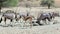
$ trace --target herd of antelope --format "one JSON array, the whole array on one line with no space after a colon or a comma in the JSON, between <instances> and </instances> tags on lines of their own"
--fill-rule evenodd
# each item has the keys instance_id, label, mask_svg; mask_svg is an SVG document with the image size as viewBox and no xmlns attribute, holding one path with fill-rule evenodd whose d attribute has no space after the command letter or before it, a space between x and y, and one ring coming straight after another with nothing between
<instances>
[{"instance_id":1,"label":"herd of antelope","mask_svg":"<svg viewBox=\"0 0 60 34\"><path fill-rule=\"evenodd\" d=\"M10 21L11 22L13 22L13 20L18 21L16 22L20 21L21 23L21 18L25 23L24 24L28 21L28 22L32 28L34 22L33 19L34 18L35 20L35 17L31 15L28 15L31 13L27 12L26 14L24 13L17 13L11 10L7 10L6 12L2 13L0 13L1 17L0 15L0 24L3 20L6 26L6 22L8 18ZM36 22L37 24L42 25L44 25L40 23L41 20L45 21L44 20L46 21L46 18L49 22L50 21L56 17L60 17L59 13L54 12L50 12L48 13L40 13L38 16L40 17L37 17ZM4 17L4 21L3 19ZM26 25L24 25L24 26L25 26Z\"/></svg>"}]
</instances>

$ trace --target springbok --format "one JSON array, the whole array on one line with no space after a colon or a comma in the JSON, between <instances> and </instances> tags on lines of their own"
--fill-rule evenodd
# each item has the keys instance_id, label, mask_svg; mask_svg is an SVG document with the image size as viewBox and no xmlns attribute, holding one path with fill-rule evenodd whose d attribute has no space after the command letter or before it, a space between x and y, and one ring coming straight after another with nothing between
<instances>
[{"instance_id":1,"label":"springbok","mask_svg":"<svg viewBox=\"0 0 60 34\"><path fill-rule=\"evenodd\" d=\"M24 27L26 22L27 24L27 21L30 25L31 28L33 26L32 22L32 18L34 18L34 16L24 16L23 14L23 20L25 21L24 25Z\"/></svg>"}]
</instances>

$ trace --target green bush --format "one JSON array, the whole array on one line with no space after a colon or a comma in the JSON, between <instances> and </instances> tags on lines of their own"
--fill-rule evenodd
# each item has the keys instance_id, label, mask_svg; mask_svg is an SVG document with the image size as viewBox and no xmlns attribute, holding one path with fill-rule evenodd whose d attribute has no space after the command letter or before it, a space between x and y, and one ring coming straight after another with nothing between
<instances>
[{"instance_id":1,"label":"green bush","mask_svg":"<svg viewBox=\"0 0 60 34\"><path fill-rule=\"evenodd\" d=\"M44 6L48 6L48 8L49 10L52 5L53 7L54 1L55 0L41 0L41 5Z\"/></svg>"},{"instance_id":2,"label":"green bush","mask_svg":"<svg viewBox=\"0 0 60 34\"><path fill-rule=\"evenodd\" d=\"M19 1L20 0L0 0L0 11L1 13L1 8L4 7L12 7L17 6L17 5Z\"/></svg>"},{"instance_id":3,"label":"green bush","mask_svg":"<svg viewBox=\"0 0 60 34\"><path fill-rule=\"evenodd\" d=\"M17 6L17 5L19 1L20 0L8 0L2 3L4 4L1 6L6 7L10 7Z\"/></svg>"}]
</instances>

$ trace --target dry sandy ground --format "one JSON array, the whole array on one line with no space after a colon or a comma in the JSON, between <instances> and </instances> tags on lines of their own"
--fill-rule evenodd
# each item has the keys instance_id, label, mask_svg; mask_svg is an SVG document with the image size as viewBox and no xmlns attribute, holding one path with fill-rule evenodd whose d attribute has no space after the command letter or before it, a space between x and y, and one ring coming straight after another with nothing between
<instances>
[{"instance_id":1,"label":"dry sandy ground","mask_svg":"<svg viewBox=\"0 0 60 34\"><path fill-rule=\"evenodd\" d=\"M27 29L26 28L21 28L21 27L0 27L0 34L60 34L60 24L55 24L55 25L45 25L45 26L33 26L32 28L27 28ZM60 8L57 8L57 9L48 9L48 10L47 9L44 9L42 10L42 9L36 8L34 9L34 8L31 9L31 13L34 13L35 16L37 13L36 13L37 11L44 11L45 13L46 11L50 11L51 12L51 11L59 11L60 10ZM17 12L19 12L19 11L27 11L25 9L20 7L20 9L18 8L15 9L16 8L12 9L13 10ZM3 13L5 10L9 10L5 8L3 11ZM30 11L30 9L27 10ZM34 11L32 12L32 11ZM60 23L60 21L59 22ZM34 12L35 12L35 13ZM60 20L60 19L59 19Z\"/></svg>"},{"instance_id":2,"label":"dry sandy ground","mask_svg":"<svg viewBox=\"0 0 60 34\"><path fill-rule=\"evenodd\" d=\"M31 28L23 29L19 27L0 27L0 34L60 34L60 24L53 24L55 25L51 25L39 26L35 26Z\"/></svg>"}]
</instances>

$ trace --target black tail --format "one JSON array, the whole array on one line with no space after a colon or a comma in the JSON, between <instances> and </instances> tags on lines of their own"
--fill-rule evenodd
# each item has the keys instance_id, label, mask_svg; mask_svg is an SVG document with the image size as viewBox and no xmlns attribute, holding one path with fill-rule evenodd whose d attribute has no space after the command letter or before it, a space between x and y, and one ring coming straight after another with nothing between
<instances>
[{"instance_id":1,"label":"black tail","mask_svg":"<svg viewBox=\"0 0 60 34\"><path fill-rule=\"evenodd\" d=\"M2 17L0 20L0 24L2 21Z\"/></svg>"},{"instance_id":2,"label":"black tail","mask_svg":"<svg viewBox=\"0 0 60 34\"><path fill-rule=\"evenodd\" d=\"M36 23L40 24L38 25L44 25L39 22L41 21L36 21Z\"/></svg>"},{"instance_id":3,"label":"black tail","mask_svg":"<svg viewBox=\"0 0 60 34\"><path fill-rule=\"evenodd\" d=\"M12 22L13 20L14 19L9 20Z\"/></svg>"}]
</instances>

